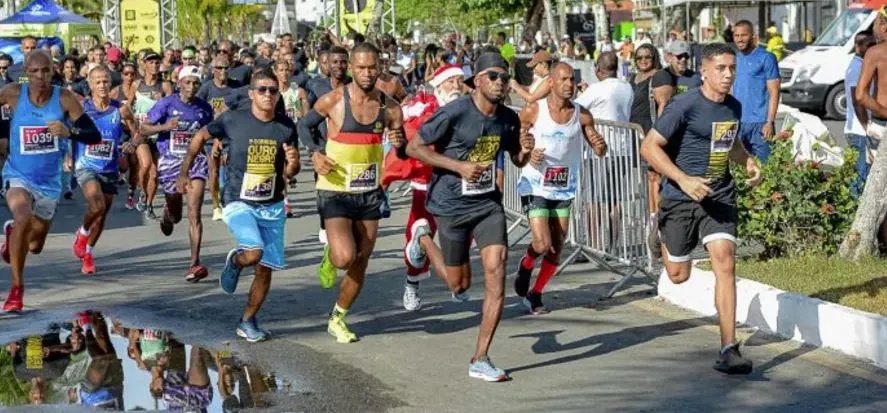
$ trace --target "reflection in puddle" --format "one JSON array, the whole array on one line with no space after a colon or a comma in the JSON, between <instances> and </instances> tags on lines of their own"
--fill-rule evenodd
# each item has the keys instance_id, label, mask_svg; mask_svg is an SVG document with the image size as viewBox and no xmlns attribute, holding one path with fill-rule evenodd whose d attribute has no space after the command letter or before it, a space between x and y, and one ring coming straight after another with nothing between
<instances>
[{"instance_id":1,"label":"reflection in puddle","mask_svg":"<svg viewBox=\"0 0 887 413\"><path fill-rule=\"evenodd\" d=\"M215 351L179 342L168 331L123 327L116 319L109 324L100 312L83 312L74 320L58 324L52 323L42 335L33 335L5 345L0 352L0 407L30 404L78 404L110 410L158 410L220 412L236 411L242 408L270 407L262 397L264 393L286 390L287 384L233 358L228 351Z\"/></svg>"}]
</instances>

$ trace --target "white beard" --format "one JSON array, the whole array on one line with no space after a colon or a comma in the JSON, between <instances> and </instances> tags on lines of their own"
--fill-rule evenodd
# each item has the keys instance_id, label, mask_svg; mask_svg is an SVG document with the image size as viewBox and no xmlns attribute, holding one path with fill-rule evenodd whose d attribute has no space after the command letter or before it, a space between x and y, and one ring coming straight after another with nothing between
<instances>
[{"instance_id":1,"label":"white beard","mask_svg":"<svg viewBox=\"0 0 887 413\"><path fill-rule=\"evenodd\" d=\"M452 102L460 97L462 95L458 91L454 91L447 94L435 88L434 94L440 107L445 105Z\"/></svg>"}]
</instances>

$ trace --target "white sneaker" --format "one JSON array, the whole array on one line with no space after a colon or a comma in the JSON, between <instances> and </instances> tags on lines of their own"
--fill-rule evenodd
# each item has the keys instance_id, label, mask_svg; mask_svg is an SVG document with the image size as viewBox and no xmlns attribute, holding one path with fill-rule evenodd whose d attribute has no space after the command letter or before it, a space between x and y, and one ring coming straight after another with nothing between
<instances>
[{"instance_id":1,"label":"white sneaker","mask_svg":"<svg viewBox=\"0 0 887 413\"><path fill-rule=\"evenodd\" d=\"M460 303L464 303L470 301L471 297L467 291L465 291L460 294L452 293L451 292L451 297L453 302Z\"/></svg>"},{"instance_id":2,"label":"white sneaker","mask_svg":"<svg viewBox=\"0 0 887 413\"><path fill-rule=\"evenodd\" d=\"M322 229L320 229L318 233L318 236L319 242L325 245L328 244L326 230Z\"/></svg>"},{"instance_id":3,"label":"white sneaker","mask_svg":"<svg viewBox=\"0 0 887 413\"><path fill-rule=\"evenodd\" d=\"M404 308L408 311L418 311L421 307L421 299L419 295L419 286L405 283L403 297L403 304Z\"/></svg>"}]
</instances>

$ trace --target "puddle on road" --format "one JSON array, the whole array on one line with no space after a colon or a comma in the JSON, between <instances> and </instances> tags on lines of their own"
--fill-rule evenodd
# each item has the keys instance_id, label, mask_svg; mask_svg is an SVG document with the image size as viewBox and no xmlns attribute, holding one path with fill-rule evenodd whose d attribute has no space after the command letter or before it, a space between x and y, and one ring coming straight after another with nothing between
<instances>
[{"instance_id":1,"label":"puddle on road","mask_svg":"<svg viewBox=\"0 0 887 413\"><path fill-rule=\"evenodd\" d=\"M30 404L47 404L60 405L75 404L110 410L159 410L212 412L234 412L244 408L272 407L265 397L272 392L288 392L290 385L274 376L237 360L229 351L211 349L179 342L171 332L153 329L127 328L112 318L96 312L83 312L76 319L48 325L44 332L23 338L16 342L6 343L0 351L0 406L14 406Z\"/></svg>"}]
</instances>

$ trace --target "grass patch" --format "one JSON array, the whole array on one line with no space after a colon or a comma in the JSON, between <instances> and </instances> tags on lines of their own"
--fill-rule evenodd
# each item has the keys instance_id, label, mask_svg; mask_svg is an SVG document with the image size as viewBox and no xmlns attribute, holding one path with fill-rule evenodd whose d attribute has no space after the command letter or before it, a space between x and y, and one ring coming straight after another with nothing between
<instances>
[{"instance_id":1,"label":"grass patch","mask_svg":"<svg viewBox=\"0 0 887 413\"><path fill-rule=\"evenodd\" d=\"M835 257L827 257L819 255L809 255L800 257L772 259L767 261L749 260L737 260L736 269L738 276L760 282L787 291L795 292L864 311L883 315L887 315L887 259L871 259L859 262L855 262ZM702 269L710 270L710 263L704 262L696 266Z\"/></svg>"}]
</instances>

